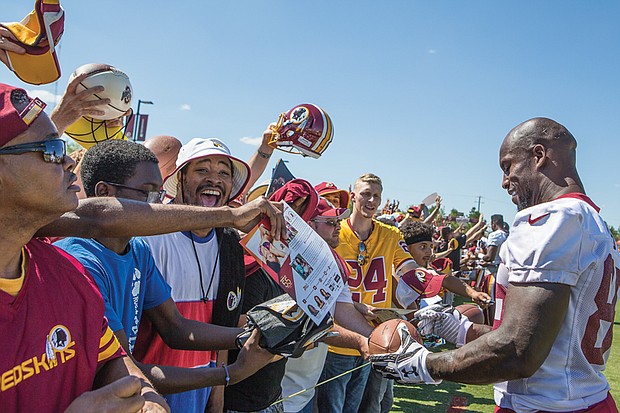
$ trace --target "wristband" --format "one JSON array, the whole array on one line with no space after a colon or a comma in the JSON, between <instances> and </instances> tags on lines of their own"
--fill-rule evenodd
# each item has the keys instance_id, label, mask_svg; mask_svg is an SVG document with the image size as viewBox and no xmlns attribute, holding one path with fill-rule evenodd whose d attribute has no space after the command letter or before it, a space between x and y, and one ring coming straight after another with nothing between
<instances>
[{"instance_id":1,"label":"wristband","mask_svg":"<svg viewBox=\"0 0 620 413\"><path fill-rule=\"evenodd\" d=\"M473 324L465 315L464 319L461 323L458 334L456 343L453 343L458 347L462 347L466 342L467 333L469 329Z\"/></svg>"},{"instance_id":2,"label":"wristband","mask_svg":"<svg viewBox=\"0 0 620 413\"><path fill-rule=\"evenodd\" d=\"M228 367L227 368L226 364L222 364L222 366L225 372L225 387L228 387L230 383L230 377Z\"/></svg>"},{"instance_id":3,"label":"wristband","mask_svg":"<svg viewBox=\"0 0 620 413\"><path fill-rule=\"evenodd\" d=\"M270 158L272 154L270 152L269 154L260 150L260 149L261 148L257 149L257 153L261 158L266 159Z\"/></svg>"},{"instance_id":4,"label":"wristband","mask_svg":"<svg viewBox=\"0 0 620 413\"><path fill-rule=\"evenodd\" d=\"M431 353L423 347L424 351L420 357L418 366L419 370L418 373L423 382L427 384L435 384L437 385L442 383L443 379L434 379L430 374L427 367L426 362L428 355Z\"/></svg>"}]
</instances>

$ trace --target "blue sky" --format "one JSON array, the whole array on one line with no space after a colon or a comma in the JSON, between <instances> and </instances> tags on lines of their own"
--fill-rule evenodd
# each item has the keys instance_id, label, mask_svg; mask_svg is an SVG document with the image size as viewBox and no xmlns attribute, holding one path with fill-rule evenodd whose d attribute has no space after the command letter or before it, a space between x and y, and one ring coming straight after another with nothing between
<instances>
[{"instance_id":1,"label":"blue sky","mask_svg":"<svg viewBox=\"0 0 620 413\"><path fill-rule=\"evenodd\" d=\"M114 65L130 75L136 99L151 100L155 105L141 107L141 112L150 114L148 135L171 134L185 142L194 137L218 137L225 141L235 155L248 160L256 146L252 146L267 124L298 103L312 102L326 109L334 123L334 140L324 155L317 160L277 152L268 167L269 171L279 157L286 159L293 174L316 183L327 179L346 189L362 173L373 172L384 180L384 198L398 199L404 207L435 191L443 195L445 207L468 211L482 195L481 211L488 215L501 212L510 223L516 210L500 186L501 174L497 161L500 142L512 127L533 116L548 116L566 125L578 140L578 168L588 194L603 208L602 213L611 226L620 227L620 134L620 3L616 1L581 2L577 1L445 1L441 2L397 1L321 1L305 2L283 1L92 1L63 0L67 21L60 52L63 75L58 84L39 88L41 97L62 93L72 71L83 63L102 62ZM2 1L0 21L18 20L32 8L32 1ZM19 85L19 81L2 66L0 80Z\"/></svg>"}]
</instances>

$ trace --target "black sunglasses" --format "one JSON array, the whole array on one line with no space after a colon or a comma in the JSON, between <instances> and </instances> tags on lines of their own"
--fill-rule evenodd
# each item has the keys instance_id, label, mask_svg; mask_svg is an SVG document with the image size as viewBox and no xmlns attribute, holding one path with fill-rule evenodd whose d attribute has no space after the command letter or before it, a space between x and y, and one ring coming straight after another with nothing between
<instances>
[{"instance_id":1,"label":"black sunglasses","mask_svg":"<svg viewBox=\"0 0 620 413\"><path fill-rule=\"evenodd\" d=\"M136 191L143 194L146 197L145 202L150 203L162 203L164 199L166 194L166 190L153 191L149 191L120 184L109 182L104 182L104 183L120 188Z\"/></svg>"},{"instance_id":2,"label":"black sunglasses","mask_svg":"<svg viewBox=\"0 0 620 413\"><path fill-rule=\"evenodd\" d=\"M42 152L44 161L50 163L54 163L59 164L63 163L66 152L66 142L61 139L53 139L50 140L27 143L0 148L0 155L21 154L33 152Z\"/></svg>"}]
</instances>

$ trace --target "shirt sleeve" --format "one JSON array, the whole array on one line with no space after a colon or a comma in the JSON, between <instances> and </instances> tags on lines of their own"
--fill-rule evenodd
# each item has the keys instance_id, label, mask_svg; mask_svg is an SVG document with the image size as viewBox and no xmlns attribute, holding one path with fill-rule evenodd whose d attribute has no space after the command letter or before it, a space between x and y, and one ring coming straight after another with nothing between
<instances>
[{"instance_id":1,"label":"shirt sleeve","mask_svg":"<svg viewBox=\"0 0 620 413\"><path fill-rule=\"evenodd\" d=\"M337 265L341 270L342 274L342 278L344 282L344 286L341 291L337 298L337 302L353 303L351 290L348 285L348 278L350 274L350 270L348 265L344 259L338 255L339 254L334 253L334 257L337 261Z\"/></svg>"},{"instance_id":2,"label":"shirt sleeve","mask_svg":"<svg viewBox=\"0 0 620 413\"><path fill-rule=\"evenodd\" d=\"M545 282L565 284L572 286L576 285L580 273L593 262L592 254L588 254L587 250L584 246L583 216L576 211L568 209L556 208L546 210L542 208L529 208L517 216L513 230L500 251L501 257L509 272L508 282L519 283L530 283ZM530 224L532 216L541 218Z\"/></svg>"},{"instance_id":3,"label":"shirt sleeve","mask_svg":"<svg viewBox=\"0 0 620 413\"><path fill-rule=\"evenodd\" d=\"M107 320L104 316L102 324L102 333L99 344L98 363L99 368L109 361L121 357L126 356L126 354L109 326L108 325Z\"/></svg>"},{"instance_id":4,"label":"shirt sleeve","mask_svg":"<svg viewBox=\"0 0 620 413\"><path fill-rule=\"evenodd\" d=\"M151 309L160 305L171 298L171 288L165 280L156 265L148 245L144 242L142 250L144 254L143 260L145 269L147 270L147 279L146 293L143 305L143 310Z\"/></svg>"},{"instance_id":5,"label":"shirt sleeve","mask_svg":"<svg viewBox=\"0 0 620 413\"><path fill-rule=\"evenodd\" d=\"M57 246L64 249L68 253L76 258L85 269L88 275L95 281L96 285L102 296L105 307L105 317L107 318L109 327L114 331L122 330L124 327L120 317L115 310L111 302L110 297L111 288L110 281L105 272L95 260L91 259L94 256L88 251L82 249L76 245L66 245L58 242Z\"/></svg>"},{"instance_id":6,"label":"shirt sleeve","mask_svg":"<svg viewBox=\"0 0 620 413\"><path fill-rule=\"evenodd\" d=\"M499 244L499 233L496 231L493 232L489 234L488 243L487 245L490 246L498 246Z\"/></svg>"},{"instance_id":7,"label":"shirt sleeve","mask_svg":"<svg viewBox=\"0 0 620 413\"><path fill-rule=\"evenodd\" d=\"M403 308L408 308L420 297L420 293L415 290L406 283L401 280L401 281L397 283L395 294L397 300Z\"/></svg>"},{"instance_id":8,"label":"shirt sleeve","mask_svg":"<svg viewBox=\"0 0 620 413\"><path fill-rule=\"evenodd\" d=\"M415 263L411 255L408 250L402 234L401 233L397 240L397 245L395 249L394 256L393 264L394 270L394 274L396 274L400 267L404 264L408 262Z\"/></svg>"}]
</instances>

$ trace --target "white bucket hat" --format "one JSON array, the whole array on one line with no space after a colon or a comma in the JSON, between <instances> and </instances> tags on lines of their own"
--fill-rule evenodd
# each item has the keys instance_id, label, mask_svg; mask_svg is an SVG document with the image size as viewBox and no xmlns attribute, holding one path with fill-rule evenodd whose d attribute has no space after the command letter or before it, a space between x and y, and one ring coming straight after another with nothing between
<instances>
[{"instance_id":1,"label":"white bucket hat","mask_svg":"<svg viewBox=\"0 0 620 413\"><path fill-rule=\"evenodd\" d=\"M235 199L243 192L250 178L250 167L243 161L232 156L229 149L223 142L218 139L212 138L205 139L201 138L194 138L182 147L179 152L176 163L176 169L164 180L163 187L168 195L172 197L176 197L178 178L180 170L191 161L211 156L225 156L231 160L233 168L232 174L233 182L232 188L229 200Z\"/></svg>"}]
</instances>

